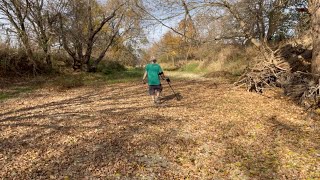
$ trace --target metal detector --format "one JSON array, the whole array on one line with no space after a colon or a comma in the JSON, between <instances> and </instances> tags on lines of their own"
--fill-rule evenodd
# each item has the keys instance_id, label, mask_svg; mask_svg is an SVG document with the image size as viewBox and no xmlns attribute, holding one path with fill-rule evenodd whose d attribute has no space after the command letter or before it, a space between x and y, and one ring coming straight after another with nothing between
<instances>
[{"instance_id":1,"label":"metal detector","mask_svg":"<svg viewBox=\"0 0 320 180\"><path fill-rule=\"evenodd\" d=\"M177 100L179 101L181 99L179 97L175 92L170 83L170 82L167 81L168 84L170 88L174 94Z\"/></svg>"}]
</instances>

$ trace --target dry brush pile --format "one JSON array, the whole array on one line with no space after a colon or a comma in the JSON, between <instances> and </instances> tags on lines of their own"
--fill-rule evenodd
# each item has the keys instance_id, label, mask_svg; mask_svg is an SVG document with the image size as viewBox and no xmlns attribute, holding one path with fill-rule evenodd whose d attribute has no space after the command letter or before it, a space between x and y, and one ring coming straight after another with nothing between
<instances>
[{"instance_id":1,"label":"dry brush pile","mask_svg":"<svg viewBox=\"0 0 320 180\"><path fill-rule=\"evenodd\" d=\"M304 37L297 40L292 40L276 47L272 48L266 45L259 48L261 55L255 64L249 68L244 73L235 84L237 86L246 86L247 91L251 91L261 93L267 88L274 87L279 87L283 89L285 94L304 107L308 110L314 110L320 107L320 82L315 81L319 75L310 73L311 68L312 48L310 39Z\"/></svg>"}]
</instances>

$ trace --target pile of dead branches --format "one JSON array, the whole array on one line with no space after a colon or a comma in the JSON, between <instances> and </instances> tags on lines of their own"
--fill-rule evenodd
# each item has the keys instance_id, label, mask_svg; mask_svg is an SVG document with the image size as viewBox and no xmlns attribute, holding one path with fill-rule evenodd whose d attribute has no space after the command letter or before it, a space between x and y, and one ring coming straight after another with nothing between
<instances>
[{"instance_id":1,"label":"pile of dead branches","mask_svg":"<svg viewBox=\"0 0 320 180\"><path fill-rule=\"evenodd\" d=\"M306 65L306 68L301 68L306 71L297 71L296 66L300 68L304 66L298 58L291 58L294 57L299 57L299 54L305 52L303 51L299 51L301 53L291 55L281 53L281 48L275 51L263 52L264 58L260 60L252 67L247 69L245 73L243 74L235 84L236 86L241 87L245 87L247 91L261 93L267 88L279 87L283 89L285 94L301 105L302 105L307 109L315 109L320 107L320 82L315 82L315 75L308 72L308 68L309 64Z\"/></svg>"},{"instance_id":2,"label":"pile of dead branches","mask_svg":"<svg viewBox=\"0 0 320 180\"><path fill-rule=\"evenodd\" d=\"M282 86L285 95L290 97L296 102L306 108L307 110L312 109L316 109L320 107L320 81L315 83L314 78L314 74L303 72L298 71L296 72L290 73L285 76L285 81L283 81Z\"/></svg>"},{"instance_id":3,"label":"pile of dead branches","mask_svg":"<svg viewBox=\"0 0 320 180\"><path fill-rule=\"evenodd\" d=\"M280 79L283 79L283 76L289 72L286 69L282 68L274 63L270 62L263 61L250 68L247 69L247 70L240 78L236 83L237 86L245 86L247 90L248 91L252 92L252 91L260 93L262 93L265 88L272 87L276 87L281 86Z\"/></svg>"}]
</instances>

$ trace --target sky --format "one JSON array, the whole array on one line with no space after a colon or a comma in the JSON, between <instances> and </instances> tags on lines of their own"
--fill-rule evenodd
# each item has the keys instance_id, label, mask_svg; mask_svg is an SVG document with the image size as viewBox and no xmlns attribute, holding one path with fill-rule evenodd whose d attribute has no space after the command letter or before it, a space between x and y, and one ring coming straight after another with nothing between
<instances>
[{"instance_id":1,"label":"sky","mask_svg":"<svg viewBox=\"0 0 320 180\"><path fill-rule=\"evenodd\" d=\"M146 8L148 12L146 14L150 13L152 15L148 17L146 17L150 19L144 22L146 24L148 28L144 29L146 34L150 44L151 44L158 41L162 38L164 34L171 30L160 23L155 19L152 16L156 17L158 19L167 19L165 20L161 20L161 22L167 26L174 28L176 27L179 21L181 21L184 16L178 15L174 17L168 18L174 14L179 14L179 11L181 11L181 9L176 9L173 7L170 9L161 6L161 1L163 0L144 0ZM153 1L158 1L157 3ZM152 24L151 26L147 24Z\"/></svg>"},{"instance_id":2,"label":"sky","mask_svg":"<svg viewBox=\"0 0 320 180\"><path fill-rule=\"evenodd\" d=\"M144 29L149 42L149 44L151 44L160 40L163 35L167 32L171 30L157 22L156 20L148 21L144 23L149 24L147 23L157 24L152 26L148 25L148 26L149 27ZM161 4L163 0L141 0L144 2L145 6L148 6L148 12L158 18L164 18L168 17L168 13L164 12L161 7L155 7L155 5L160 3ZM174 19L170 19L162 22L171 27L175 27L178 23L176 22L180 21L176 18ZM101 3L103 3L102 4L107 2L109 0L96 0Z\"/></svg>"},{"instance_id":3,"label":"sky","mask_svg":"<svg viewBox=\"0 0 320 180\"><path fill-rule=\"evenodd\" d=\"M150 24L148 23L156 24L158 25L151 25L153 26L147 25L147 28L144 28L145 32L149 42L146 46L146 47L150 47L154 42L158 42L165 33L169 31L170 30L166 27L158 23L154 20L150 21L145 22L145 24ZM166 23L166 24L173 27L177 24L176 20L169 20L164 22ZM150 10L148 11L157 17L161 17L161 15L159 13L159 9L155 9L151 12ZM98 0L98 2L102 3L102 4L107 2L107 0ZM149 1L149 4L153 4L153 0L142 0L146 2Z\"/></svg>"},{"instance_id":4,"label":"sky","mask_svg":"<svg viewBox=\"0 0 320 180\"><path fill-rule=\"evenodd\" d=\"M147 25L147 28L143 29L145 30L145 33L149 42L146 46L151 46L154 42L158 42L166 32L170 31L171 30L162 25L158 22L155 20L150 20L145 22L148 24L155 24L153 25ZM163 18L167 16L167 14L161 14L160 9L161 8L149 11L149 13L151 13L158 18ZM178 21L177 19L170 19L162 22L171 27L175 27ZM5 38L5 31L1 30L0 31L0 37L3 41L3 38ZM97 0L101 3L104 3L108 0ZM4 19L0 19L0 23L1 25L1 22L5 22ZM151 0L151 5L153 4ZM0 18L1 18L2 15L0 15Z\"/></svg>"},{"instance_id":5,"label":"sky","mask_svg":"<svg viewBox=\"0 0 320 180\"><path fill-rule=\"evenodd\" d=\"M160 24L156 24L158 25L155 25L146 29L145 28L146 34L150 44L157 42L163 37L163 35L169 31L170 31L170 29ZM166 21L165 24L171 27L175 27L177 23L176 20L172 20L170 21Z\"/></svg>"}]
</instances>

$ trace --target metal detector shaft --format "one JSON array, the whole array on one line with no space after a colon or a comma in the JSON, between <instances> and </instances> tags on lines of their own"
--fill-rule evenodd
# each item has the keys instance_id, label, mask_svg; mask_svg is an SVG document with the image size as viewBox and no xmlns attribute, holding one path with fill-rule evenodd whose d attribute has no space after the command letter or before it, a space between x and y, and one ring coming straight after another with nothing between
<instances>
[{"instance_id":1,"label":"metal detector shaft","mask_svg":"<svg viewBox=\"0 0 320 180\"><path fill-rule=\"evenodd\" d=\"M168 84L175 96L178 101L178 96L177 95L173 89L170 83L168 81Z\"/></svg>"}]
</instances>

